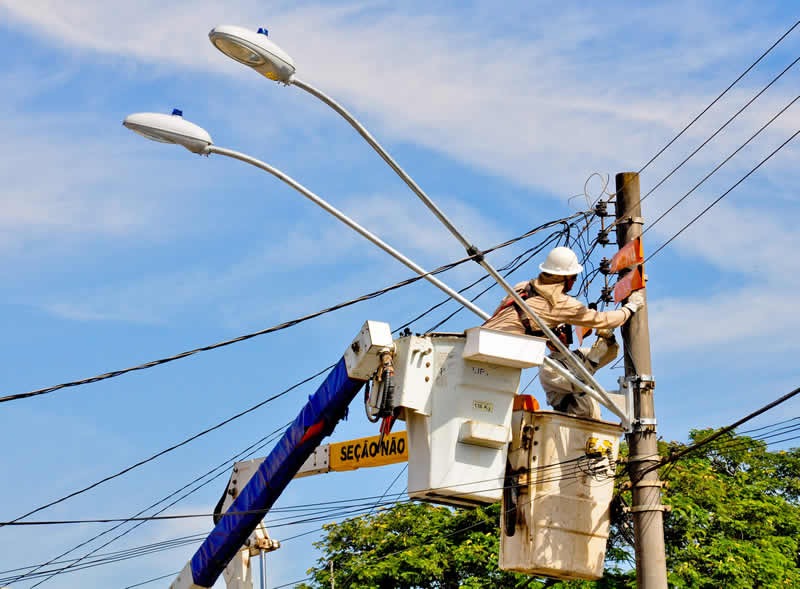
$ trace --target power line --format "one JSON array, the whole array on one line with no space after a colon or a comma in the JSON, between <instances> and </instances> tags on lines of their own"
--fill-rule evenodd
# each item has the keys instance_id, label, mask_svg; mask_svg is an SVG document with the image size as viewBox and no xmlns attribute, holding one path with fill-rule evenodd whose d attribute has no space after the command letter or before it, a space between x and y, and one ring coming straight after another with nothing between
<instances>
[{"instance_id":1,"label":"power line","mask_svg":"<svg viewBox=\"0 0 800 589\"><path fill-rule=\"evenodd\" d=\"M792 391L773 401L729 425L722 428L708 437L696 443L686 447L680 451L676 452L661 460L659 464L650 468L658 468L662 466L679 460L690 453L708 444L721 436L726 434L732 431L742 424L791 399L800 393L800 386Z\"/></svg>"},{"instance_id":2,"label":"power line","mask_svg":"<svg viewBox=\"0 0 800 589\"><path fill-rule=\"evenodd\" d=\"M800 20L798 20L785 32L766 50L743 72L709 104L682 129L678 134L663 147L646 163L639 169L638 174L642 172L679 138L716 103L743 78L786 37L800 24Z\"/></svg>"},{"instance_id":3,"label":"power line","mask_svg":"<svg viewBox=\"0 0 800 589\"><path fill-rule=\"evenodd\" d=\"M757 170L797 136L800 132L800 130L798 130L762 160L743 177L711 203L690 221L686 224L676 233L660 246L648 257L646 261L650 260L658 253L710 210L714 206L724 198L728 194Z\"/></svg>"},{"instance_id":4,"label":"power line","mask_svg":"<svg viewBox=\"0 0 800 589\"><path fill-rule=\"evenodd\" d=\"M123 589L132 589L160 580L167 578L173 577L180 573L180 571L175 571L175 572L149 579L148 580L124 587Z\"/></svg>"},{"instance_id":5,"label":"power line","mask_svg":"<svg viewBox=\"0 0 800 589\"><path fill-rule=\"evenodd\" d=\"M216 430L225 425L285 395L304 384L316 378L332 368L332 365L298 382L283 391L256 404L240 412L173 445L131 465L117 472L87 486L32 510L16 518L9 523L16 522L38 512L95 488L104 483L119 477L129 472L193 441ZM0 528L7 524L0 523Z\"/></svg>"},{"instance_id":6,"label":"power line","mask_svg":"<svg viewBox=\"0 0 800 589\"><path fill-rule=\"evenodd\" d=\"M775 77L746 103L721 126L674 168L664 177L651 188L640 200L642 202L647 198L674 174L678 170L711 141L756 100L795 65L800 61L800 57L798 57Z\"/></svg>"},{"instance_id":7,"label":"power line","mask_svg":"<svg viewBox=\"0 0 800 589\"><path fill-rule=\"evenodd\" d=\"M557 224L562 223L566 224L566 220L567 221L573 218L583 215L583 213L579 213L566 218L561 220L553 221L544 224L531 230L530 230L521 236L512 239L493 247L489 250L486 250L486 252L493 251L500 248L505 247L520 240L530 236L546 228ZM118 538L122 536L131 531L137 527L142 524L137 524L137 526L135 526L122 534L117 536L114 538L109 542L89 553L89 555L103 547L106 546ZM66 553L63 554L55 558L59 558L81 546L82 546L95 539L100 536L96 536L95 537L71 549ZM99 482L93 485L75 493L71 495L72 496L81 492L83 492L96 485L106 481L99 481ZM64 497L57 501L48 505L44 506L38 509L43 509L58 502L62 501L70 497L70 496L66 496L68 497ZM27 514L18 518L14 521L18 521L20 519L38 511L39 510L34 510L34 511ZM126 471L121 472L113 476L118 476L121 474L123 474L129 470L139 465L134 465L133 467L129 467ZM115 527L108 530L99 535L101 536L106 533L115 529L120 526L115 526ZM435 305L433 308L429 309L430 310L424 313L419 317L421 317L425 315L432 310L437 307ZM187 442L192 440L191 439L195 439L196 437L192 438L190 438L190 439L185 441L181 444L179 445L183 445L185 443L189 443ZM163 452L158 455L152 457L147 461L154 459L165 452ZM263 405L266 401L257 406L250 409L248 412L256 408L261 405ZM228 422L233 419L244 414L244 412L235 417L228 420ZM219 427L225 423L221 423L223 424L219 424L213 428ZM298 386L304 382L307 382L305 381L301 382L294 386ZM514 260L518 260L522 254L516 258ZM462 261L466 261L470 258L466 258ZM324 370L328 370L331 367L329 367ZM319 375L320 373L316 374L318 375L314 375L315 377ZM281 394L285 394L288 390L283 393ZM514 261L512 261L513 265ZM105 480L109 480L111 479L107 479ZM238 340L241 341L241 339ZM207 433L207 432L208 431L204 432ZM170 449L166 450L169 451L169 450ZM175 503L171 504L174 505L174 504ZM212 430L207 430L210 431ZM179 446L174 446L177 447ZM142 464L144 463L143 461ZM209 482L211 481L206 481ZM145 508L148 509L150 508ZM142 513L141 511L140 514ZM121 525L123 524L118 524Z\"/></svg>"},{"instance_id":8,"label":"power line","mask_svg":"<svg viewBox=\"0 0 800 589\"><path fill-rule=\"evenodd\" d=\"M26 578L40 569L54 562L72 552L119 528L126 523L173 497L229 463L250 452L252 454L271 442L270 438L280 432L284 428L279 428L261 439L236 455L230 460L224 462L165 497L136 513L132 518L128 518L120 523L88 539L44 563L13 579L15 581ZM215 475L155 513L160 513L212 482L227 471L227 469ZM100 546L94 549L65 568L70 568L86 558L137 528L142 523L139 523ZM10 525L15 522L10 522L3 525Z\"/></svg>"},{"instance_id":9,"label":"power line","mask_svg":"<svg viewBox=\"0 0 800 589\"><path fill-rule=\"evenodd\" d=\"M650 230L679 205L701 185L724 165L744 148L788 109L796 103L800 96L799 94L763 125L741 145L735 150L719 164L715 167L686 193L665 211L654 221L650 225L644 229L643 234ZM796 61L800 61L799 57Z\"/></svg>"},{"instance_id":10,"label":"power line","mask_svg":"<svg viewBox=\"0 0 800 589\"><path fill-rule=\"evenodd\" d=\"M317 317L379 296L414 283L427 276L434 275L447 271L473 259L472 255L439 267L422 275L415 276L384 288L277 325L220 342L186 351L167 357L151 361L131 367L108 372L88 378L63 383L27 392L7 395L0 397L0 403L23 399L50 393L66 388L90 384L117 377L135 371L148 369L204 352L227 346L288 328ZM483 255L506 247L521 240L525 239L546 228L583 214L579 213L563 219L549 222L516 237L483 251Z\"/></svg>"},{"instance_id":11,"label":"power line","mask_svg":"<svg viewBox=\"0 0 800 589\"><path fill-rule=\"evenodd\" d=\"M637 173L641 174L648 167L676 141L709 110L759 63L800 24L800 20L798 20L787 30L767 49L730 84L710 103L697 115L674 137L642 166ZM609 230L618 224L621 219L626 217L629 211L626 211L606 229ZM641 199L642 201L653 192L654 189L649 192ZM695 154L692 153L687 160ZM734 118L741 113L737 113ZM673 173L671 172L667 177Z\"/></svg>"}]
</instances>

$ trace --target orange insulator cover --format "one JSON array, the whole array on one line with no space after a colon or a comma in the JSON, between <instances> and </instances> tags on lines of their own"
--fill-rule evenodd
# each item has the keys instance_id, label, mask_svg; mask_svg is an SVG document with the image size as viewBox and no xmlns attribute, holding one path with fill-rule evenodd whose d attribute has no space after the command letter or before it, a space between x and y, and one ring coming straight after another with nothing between
<instances>
[{"instance_id":1,"label":"orange insulator cover","mask_svg":"<svg viewBox=\"0 0 800 589\"><path fill-rule=\"evenodd\" d=\"M537 400L534 396L524 394L515 396L513 406L513 411L518 411L522 410L530 412L539 411L540 406Z\"/></svg>"}]
</instances>

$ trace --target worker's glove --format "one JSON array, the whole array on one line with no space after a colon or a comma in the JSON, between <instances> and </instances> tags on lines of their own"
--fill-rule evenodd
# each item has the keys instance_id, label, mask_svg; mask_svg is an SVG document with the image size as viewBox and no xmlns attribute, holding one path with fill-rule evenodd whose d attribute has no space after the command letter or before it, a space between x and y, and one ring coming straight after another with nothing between
<instances>
[{"instance_id":1,"label":"worker's glove","mask_svg":"<svg viewBox=\"0 0 800 589\"><path fill-rule=\"evenodd\" d=\"M597 329L596 332L597 337L606 340L614 340L615 338L614 333L612 329Z\"/></svg>"},{"instance_id":2,"label":"worker's glove","mask_svg":"<svg viewBox=\"0 0 800 589\"><path fill-rule=\"evenodd\" d=\"M623 307L629 309L632 313L636 313L640 308L644 307L645 303L644 295L641 290L637 290L632 293L628 298L628 302Z\"/></svg>"}]
</instances>

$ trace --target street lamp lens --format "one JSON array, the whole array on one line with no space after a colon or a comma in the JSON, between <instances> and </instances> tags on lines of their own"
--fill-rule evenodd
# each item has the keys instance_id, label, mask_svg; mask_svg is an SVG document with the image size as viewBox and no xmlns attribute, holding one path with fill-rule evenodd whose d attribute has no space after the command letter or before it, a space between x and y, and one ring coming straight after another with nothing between
<instances>
[{"instance_id":1,"label":"street lamp lens","mask_svg":"<svg viewBox=\"0 0 800 589\"><path fill-rule=\"evenodd\" d=\"M292 58L282 49L268 38L266 30L262 28L258 32L232 25L223 25L212 29L209 33L209 37L213 45L224 54L238 62L248 66L269 79L287 84L291 81L295 68Z\"/></svg>"},{"instance_id":2,"label":"street lamp lens","mask_svg":"<svg viewBox=\"0 0 800 589\"><path fill-rule=\"evenodd\" d=\"M242 41L223 36L216 36L211 40L216 48L233 59L243 64L253 67L263 66L267 63L265 59L252 48L247 45Z\"/></svg>"}]
</instances>

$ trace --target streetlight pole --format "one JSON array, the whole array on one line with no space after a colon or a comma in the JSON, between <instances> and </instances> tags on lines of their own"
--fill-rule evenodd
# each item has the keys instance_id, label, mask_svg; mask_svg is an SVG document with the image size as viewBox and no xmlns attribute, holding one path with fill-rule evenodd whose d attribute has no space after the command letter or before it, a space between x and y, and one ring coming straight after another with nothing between
<instances>
[{"instance_id":1,"label":"streetlight pole","mask_svg":"<svg viewBox=\"0 0 800 589\"><path fill-rule=\"evenodd\" d=\"M455 226L432 200L352 114L326 94L295 76L296 68L293 59L268 37L266 29L261 28L256 32L234 25L222 25L210 30L209 38L213 45L223 53L237 61L252 68L269 79L289 85L294 85L308 92L328 105L344 118L369 144L434 214L482 268L487 271L523 311L539 328L571 367L592 390L594 396L621 418L624 426L628 426L627 416L608 396L605 390L586 367L578 360L505 279L484 257L483 252L469 241ZM570 379L574 384L577 379ZM581 389L586 390L585 384Z\"/></svg>"},{"instance_id":2,"label":"streetlight pole","mask_svg":"<svg viewBox=\"0 0 800 589\"><path fill-rule=\"evenodd\" d=\"M176 109L171 115L156 113L138 113L130 115L124 120L123 125L149 139L160 142L181 145L190 151L202 155L209 155L214 153L242 161L265 171L281 180L363 236L484 320L491 316L417 264L386 243L291 177L271 165L243 153L214 145L209 133L197 125L183 119L182 112ZM560 363L545 356L544 362L580 389L605 404L622 420L624 428L628 426L627 414L613 403L599 385L594 388L579 379L563 367ZM490 266L492 275L506 284L502 276ZM525 302L512 288L511 293L526 308ZM560 341L556 338L556 342L563 347ZM575 362L582 368L582 364Z\"/></svg>"}]
</instances>

